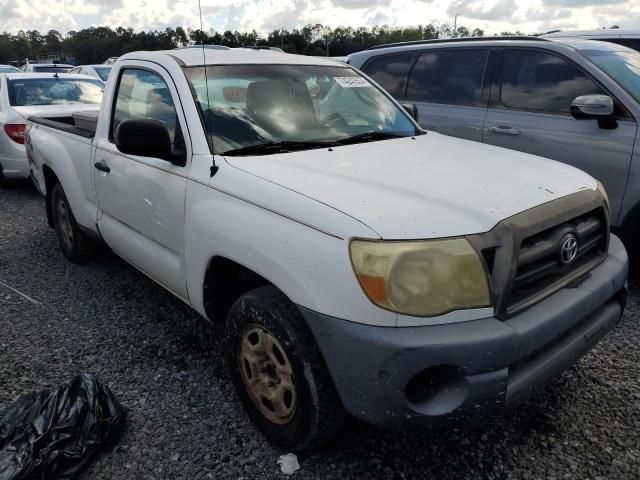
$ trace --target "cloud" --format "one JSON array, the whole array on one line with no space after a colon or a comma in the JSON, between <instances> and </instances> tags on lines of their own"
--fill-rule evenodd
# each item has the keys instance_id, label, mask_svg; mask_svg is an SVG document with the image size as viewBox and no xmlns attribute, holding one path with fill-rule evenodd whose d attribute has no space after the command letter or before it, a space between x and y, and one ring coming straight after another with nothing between
<instances>
[{"instance_id":1,"label":"cloud","mask_svg":"<svg viewBox=\"0 0 640 480\"><path fill-rule=\"evenodd\" d=\"M617 25L633 27L640 15L640 0L381 0L201 0L205 29L246 31L254 29L263 33L284 27L290 29L318 23L333 27L342 26L357 27L378 24L387 24L393 26L411 26L430 23L452 23L454 15L459 14L458 24L472 28L483 28L488 34L517 30L535 32L550 28L576 29ZM167 27L201 28L197 0L20 0L0 0L0 31L38 30L42 33L54 28L62 33L92 26L130 27L136 30L163 29Z\"/></svg>"},{"instance_id":2,"label":"cloud","mask_svg":"<svg viewBox=\"0 0 640 480\"><path fill-rule=\"evenodd\" d=\"M628 0L542 0L542 3L545 8L553 7L568 8L579 8L591 6L597 6L618 4L622 4L633 3Z\"/></svg>"},{"instance_id":3,"label":"cloud","mask_svg":"<svg viewBox=\"0 0 640 480\"><path fill-rule=\"evenodd\" d=\"M488 6L487 3L492 3L483 1L475 2L470 2L463 0L454 0L447 9L449 16L460 15L468 18L481 19L506 19L512 15L517 8L515 0L499 0L492 5Z\"/></svg>"},{"instance_id":4,"label":"cloud","mask_svg":"<svg viewBox=\"0 0 640 480\"><path fill-rule=\"evenodd\" d=\"M350 9L367 9L381 5L386 3L389 4L384 0L332 0L331 4L335 7Z\"/></svg>"}]
</instances>

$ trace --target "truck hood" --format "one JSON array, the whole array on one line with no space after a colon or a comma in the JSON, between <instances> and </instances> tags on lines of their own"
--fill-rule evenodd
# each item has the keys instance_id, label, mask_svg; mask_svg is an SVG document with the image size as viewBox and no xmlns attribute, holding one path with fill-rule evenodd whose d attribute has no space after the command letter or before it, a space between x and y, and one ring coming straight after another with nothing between
<instances>
[{"instance_id":1,"label":"truck hood","mask_svg":"<svg viewBox=\"0 0 640 480\"><path fill-rule=\"evenodd\" d=\"M97 111L100 109L100 105L77 104L67 104L63 105L44 105L22 106L12 107L14 111L21 115L26 120L31 116L60 117L71 116L73 113L91 111Z\"/></svg>"},{"instance_id":2,"label":"truck hood","mask_svg":"<svg viewBox=\"0 0 640 480\"><path fill-rule=\"evenodd\" d=\"M429 132L422 136L338 147L266 156L225 158L232 166L321 202L361 221L385 239L412 239L445 237L487 232L499 222L518 213L584 189L595 189L598 183L587 174L570 166L536 156Z\"/></svg>"}]
</instances>

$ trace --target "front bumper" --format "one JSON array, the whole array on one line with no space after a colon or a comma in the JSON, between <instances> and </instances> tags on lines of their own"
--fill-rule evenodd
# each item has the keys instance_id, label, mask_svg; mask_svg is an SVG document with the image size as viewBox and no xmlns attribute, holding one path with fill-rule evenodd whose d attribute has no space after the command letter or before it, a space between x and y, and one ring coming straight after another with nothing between
<instances>
[{"instance_id":1,"label":"front bumper","mask_svg":"<svg viewBox=\"0 0 640 480\"><path fill-rule=\"evenodd\" d=\"M402 328L369 326L327 316L299 307L321 350L344 407L354 416L383 427L470 427L486 423L527 398L572 366L575 362L616 326L622 315L626 301L627 255L621 241L612 234L607 258L578 284L565 288L508 320L502 321L493 317L454 324Z\"/></svg>"}]
</instances>

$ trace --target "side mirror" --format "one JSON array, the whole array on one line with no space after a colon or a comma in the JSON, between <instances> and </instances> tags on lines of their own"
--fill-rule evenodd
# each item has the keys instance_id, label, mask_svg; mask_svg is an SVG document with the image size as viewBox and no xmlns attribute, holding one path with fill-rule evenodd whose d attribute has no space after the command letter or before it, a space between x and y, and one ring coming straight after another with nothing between
<instances>
[{"instance_id":1,"label":"side mirror","mask_svg":"<svg viewBox=\"0 0 640 480\"><path fill-rule=\"evenodd\" d=\"M574 118L579 119L597 119L600 127L604 129L614 129L618 126L614 114L614 104L613 100L610 96L595 94L593 95L586 95L578 97L571 103L571 113Z\"/></svg>"},{"instance_id":2,"label":"side mirror","mask_svg":"<svg viewBox=\"0 0 640 480\"><path fill-rule=\"evenodd\" d=\"M169 132L165 125L161 122L156 120L127 120L120 123L115 134L115 142L116 146L120 152L127 154L139 156L159 158L170 162L177 165L184 165L184 157L180 155L173 155L171 142Z\"/></svg>"},{"instance_id":3,"label":"side mirror","mask_svg":"<svg viewBox=\"0 0 640 480\"><path fill-rule=\"evenodd\" d=\"M412 103L403 103L401 105L406 112L417 122L418 122L419 118L419 114L418 109L416 105Z\"/></svg>"}]
</instances>

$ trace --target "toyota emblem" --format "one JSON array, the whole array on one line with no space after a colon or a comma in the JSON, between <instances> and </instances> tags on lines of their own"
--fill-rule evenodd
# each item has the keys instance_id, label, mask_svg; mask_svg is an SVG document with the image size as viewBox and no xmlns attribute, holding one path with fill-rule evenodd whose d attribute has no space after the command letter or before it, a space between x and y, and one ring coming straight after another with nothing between
<instances>
[{"instance_id":1,"label":"toyota emblem","mask_svg":"<svg viewBox=\"0 0 640 480\"><path fill-rule=\"evenodd\" d=\"M578 251L578 240L574 234L568 234L561 240L560 255L561 262L565 265L572 263L575 259L577 255Z\"/></svg>"}]
</instances>

